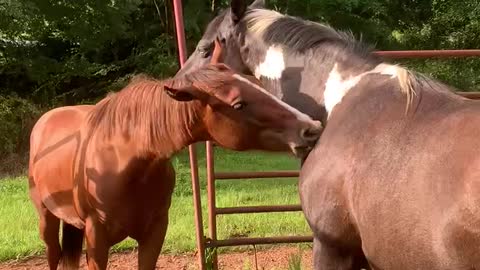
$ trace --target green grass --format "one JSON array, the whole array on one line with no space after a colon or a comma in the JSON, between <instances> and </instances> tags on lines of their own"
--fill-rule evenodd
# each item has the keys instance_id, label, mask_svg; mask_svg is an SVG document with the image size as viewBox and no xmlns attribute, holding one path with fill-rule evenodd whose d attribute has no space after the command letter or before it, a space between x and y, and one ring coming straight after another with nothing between
<instances>
[{"instance_id":1,"label":"green grass","mask_svg":"<svg viewBox=\"0 0 480 270\"><path fill-rule=\"evenodd\" d=\"M38 220L34 209L28 197L28 185L25 177L0 180L0 261L19 258L30 255L43 253L43 245L38 234ZM170 222L165 243L162 253L181 253L195 250L195 236L194 215L188 156L188 151L184 151L173 158L177 176L177 183L170 211ZM260 180L255 179L247 181L217 181L217 207L275 204L298 204L297 179L270 179ZM285 213L243 214L221 216L217 218L217 226L219 239L235 236L243 236L256 237L280 235L305 235L310 232L301 212ZM241 153L216 148L215 165L217 171L241 171L296 170L299 166L298 160L283 154L270 154L257 152ZM205 157L203 143L197 146L199 161L199 169L201 180L203 213L205 233L208 233L206 205ZM131 249L137 245L133 240L128 239L114 246L113 251Z\"/></svg>"}]
</instances>

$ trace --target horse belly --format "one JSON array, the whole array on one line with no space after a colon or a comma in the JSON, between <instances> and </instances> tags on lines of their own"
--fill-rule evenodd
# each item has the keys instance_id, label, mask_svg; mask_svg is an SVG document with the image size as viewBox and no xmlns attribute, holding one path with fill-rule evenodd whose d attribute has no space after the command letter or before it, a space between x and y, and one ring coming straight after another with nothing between
<instances>
[{"instance_id":1,"label":"horse belly","mask_svg":"<svg viewBox=\"0 0 480 270\"><path fill-rule=\"evenodd\" d=\"M390 214L381 220L372 217L368 223L363 223L359 225L361 233L362 249L366 257L374 269L389 269L393 270L414 269L449 270L457 269L462 270L480 269L480 254L477 249L480 245L479 228L469 228L465 224L449 218L446 224L441 220L436 224L430 224L414 219L392 219ZM383 225L378 226L379 222Z\"/></svg>"},{"instance_id":2,"label":"horse belly","mask_svg":"<svg viewBox=\"0 0 480 270\"><path fill-rule=\"evenodd\" d=\"M457 269L480 269L480 196L480 185L479 181L471 181L467 186L463 199L458 202L455 206L445 211L442 219L439 223L441 229L437 230L436 235L439 250L445 264ZM478 179L478 172L475 172L475 179Z\"/></svg>"},{"instance_id":3,"label":"horse belly","mask_svg":"<svg viewBox=\"0 0 480 270\"><path fill-rule=\"evenodd\" d=\"M437 194L424 176L416 175L404 181L399 181L400 185L391 185L388 189L385 181L379 181L375 178L370 178L369 182L363 182L363 188L366 192L359 197L352 210L355 214L362 241L362 248L370 263L380 269L426 269L439 270L462 269L480 269L480 253L477 249L480 245L480 217L478 209L478 201L472 204L470 195L452 196L451 194L463 194L450 188L450 194L442 192ZM439 183L448 182L440 176L434 179ZM438 190L447 191L445 187L437 188ZM424 184L416 185L412 183L421 183L423 179Z\"/></svg>"}]
</instances>

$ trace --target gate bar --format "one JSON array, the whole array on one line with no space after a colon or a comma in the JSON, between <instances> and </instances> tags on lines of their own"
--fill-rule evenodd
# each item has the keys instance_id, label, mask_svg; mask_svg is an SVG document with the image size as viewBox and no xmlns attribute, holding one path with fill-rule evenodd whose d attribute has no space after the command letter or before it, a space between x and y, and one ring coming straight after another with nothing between
<instances>
[{"instance_id":1,"label":"gate bar","mask_svg":"<svg viewBox=\"0 0 480 270\"><path fill-rule=\"evenodd\" d=\"M201 207L200 186L198 172L198 163L195 145L189 145L189 156L191 175L194 211L194 216L196 231L196 244L198 252L198 261L201 270L205 270L205 249L202 212ZM175 30L176 34L180 67L182 68L187 59L187 54L183 18L182 0L173 0L173 4L175 24Z\"/></svg>"},{"instance_id":2,"label":"gate bar","mask_svg":"<svg viewBox=\"0 0 480 270\"><path fill-rule=\"evenodd\" d=\"M255 206L233 207L228 207L216 208L216 215L236 214L249 213L258 213L281 212L287 212L300 211L302 210L301 205L268 205L264 206Z\"/></svg>"},{"instance_id":3,"label":"gate bar","mask_svg":"<svg viewBox=\"0 0 480 270\"><path fill-rule=\"evenodd\" d=\"M253 172L219 172L215 173L215 179L218 180L244 179L261 178L269 178L278 177L287 178L298 177L299 175L299 171L290 171L287 170L283 171L275 171Z\"/></svg>"},{"instance_id":4,"label":"gate bar","mask_svg":"<svg viewBox=\"0 0 480 270\"><path fill-rule=\"evenodd\" d=\"M275 244L294 243L298 243L313 242L313 236L281 236L279 237L274 237L252 238L233 238L208 242L206 243L208 247L225 247L229 246L250 245Z\"/></svg>"},{"instance_id":5,"label":"gate bar","mask_svg":"<svg viewBox=\"0 0 480 270\"><path fill-rule=\"evenodd\" d=\"M473 57L480 56L480 49L473 49L469 50L418 50L396 51L376 51L372 53L394 59L395 58L438 58L446 58L463 57L461 58L468 57Z\"/></svg>"}]
</instances>

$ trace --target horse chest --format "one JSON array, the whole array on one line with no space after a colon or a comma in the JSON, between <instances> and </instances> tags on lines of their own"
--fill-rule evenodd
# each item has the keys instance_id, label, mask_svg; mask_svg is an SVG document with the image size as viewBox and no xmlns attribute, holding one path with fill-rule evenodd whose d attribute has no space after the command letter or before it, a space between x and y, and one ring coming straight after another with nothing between
<instances>
[{"instance_id":1,"label":"horse chest","mask_svg":"<svg viewBox=\"0 0 480 270\"><path fill-rule=\"evenodd\" d=\"M140 237L143 231L160 217L167 215L175 181L173 168L169 160L158 160L154 158L142 159L130 157L127 165L120 170L113 165L120 164L114 160L125 157L112 156L106 151L101 155L97 155L91 159L91 163L86 163L84 171L83 193L81 189L79 195L84 203L82 205L86 216L93 216L108 228L112 239L120 239L125 236Z\"/></svg>"},{"instance_id":2,"label":"horse chest","mask_svg":"<svg viewBox=\"0 0 480 270\"><path fill-rule=\"evenodd\" d=\"M315 235L321 235L331 241L340 242L347 245L358 245L357 241L350 241L356 239L354 226L349 214L349 203L344 188L346 171L343 168L345 167L342 159L332 158L325 152L326 148L317 147L308 157L303 166L300 175L299 185L301 202L304 214Z\"/></svg>"}]
</instances>

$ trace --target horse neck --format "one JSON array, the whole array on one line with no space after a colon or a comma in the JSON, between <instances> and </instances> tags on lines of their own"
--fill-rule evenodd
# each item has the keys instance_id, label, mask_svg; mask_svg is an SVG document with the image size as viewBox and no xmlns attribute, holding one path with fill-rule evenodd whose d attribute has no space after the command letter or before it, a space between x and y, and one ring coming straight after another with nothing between
<instances>
[{"instance_id":1,"label":"horse neck","mask_svg":"<svg viewBox=\"0 0 480 270\"><path fill-rule=\"evenodd\" d=\"M328 117L326 108L324 93L326 88L326 84L331 72L336 64L341 66L342 73L350 76L354 76L360 74L373 68L381 62L372 62L361 56L356 55L346 49L340 49L332 45L327 44L301 53L291 51L288 49L282 49L282 55L284 68L276 70L278 72L268 72L269 68L265 68L264 74L262 74L262 64L266 67L273 66L274 71L280 64L278 59L269 59L268 50L271 48L266 48L244 57L247 66L264 85L267 90L290 105L296 108L317 120L327 121ZM267 55L262 63L258 63L259 55Z\"/></svg>"},{"instance_id":2,"label":"horse neck","mask_svg":"<svg viewBox=\"0 0 480 270\"><path fill-rule=\"evenodd\" d=\"M183 102L177 102L166 95L160 87L156 87L151 91L146 91L143 89L137 89L133 88L127 89L126 93L119 93L117 97L113 97L111 101L103 101L105 108L102 110L106 113L97 117L96 133L102 135L100 138L110 140L114 137L119 138L124 141L125 145L135 148L134 152L139 156L154 156L162 158L168 158L190 144L205 139L202 135L205 134L202 120L202 106L199 101ZM134 97L135 91L143 91L142 95ZM91 119L95 119L95 114L93 114ZM102 111L101 107L95 111Z\"/></svg>"},{"instance_id":3,"label":"horse neck","mask_svg":"<svg viewBox=\"0 0 480 270\"><path fill-rule=\"evenodd\" d=\"M178 102L168 98L168 102L165 103L163 107L157 109L160 111L156 114L161 119L151 119L151 125L152 127L150 131L151 137L151 143L145 145L149 151L156 148L159 156L168 158L190 144L204 139L202 135L205 134L202 122L202 106L199 101L183 102Z\"/></svg>"}]
</instances>

